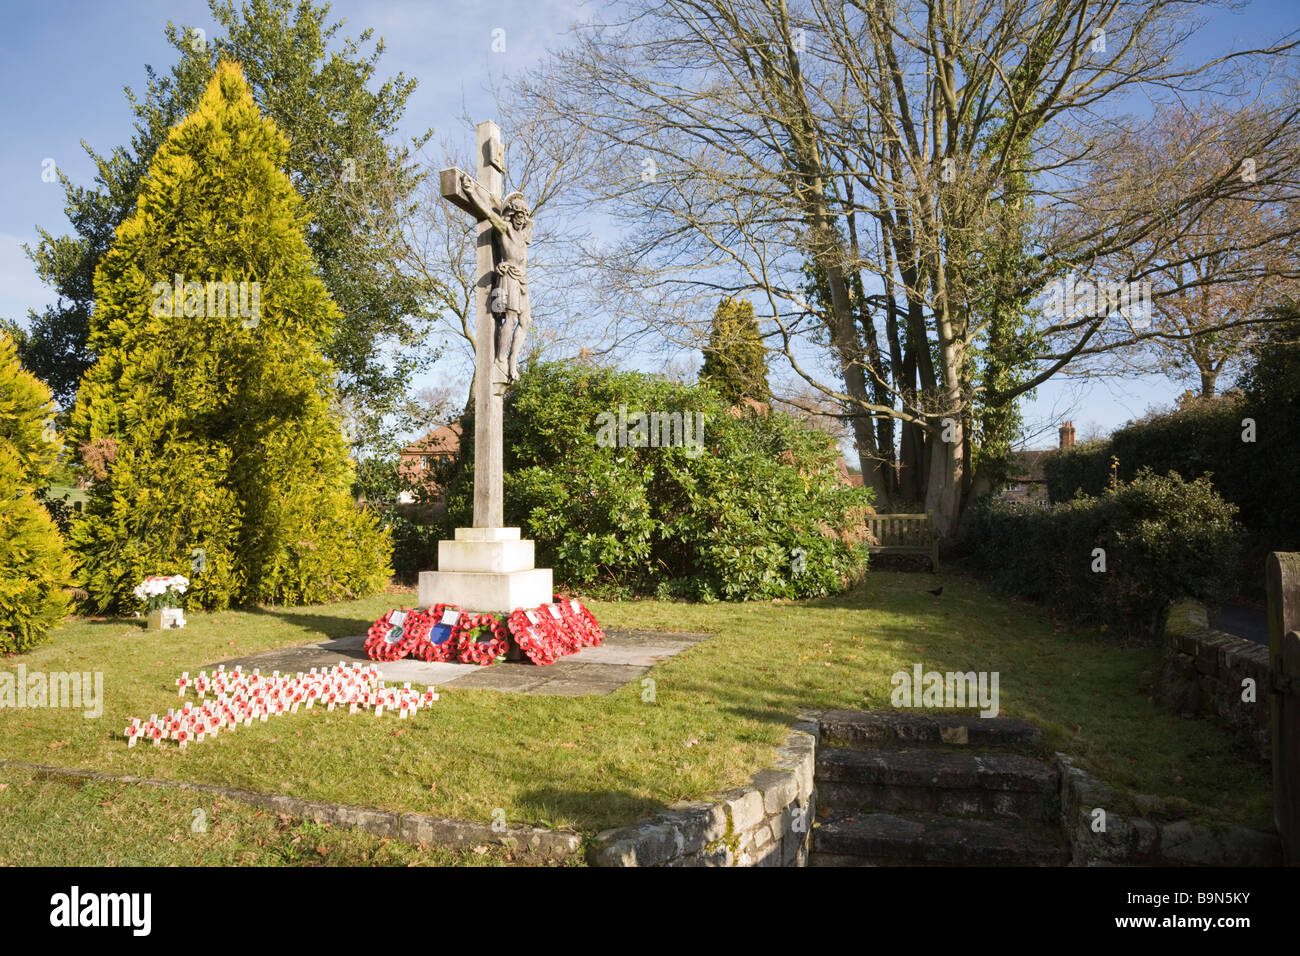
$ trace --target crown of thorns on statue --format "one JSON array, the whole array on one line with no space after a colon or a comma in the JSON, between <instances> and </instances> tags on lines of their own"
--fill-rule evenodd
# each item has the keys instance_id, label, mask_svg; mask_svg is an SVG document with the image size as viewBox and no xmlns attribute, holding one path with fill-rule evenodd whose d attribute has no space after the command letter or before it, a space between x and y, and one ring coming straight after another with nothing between
<instances>
[{"instance_id":1,"label":"crown of thorns on statue","mask_svg":"<svg viewBox=\"0 0 1300 956\"><path fill-rule=\"evenodd\" d=\"M529 204L523 193L516 191L508 195L505 200L504 207L505 216L509 217L518 214L526 217L530 217L531 209Z\"/></svg>"}]
</instances>

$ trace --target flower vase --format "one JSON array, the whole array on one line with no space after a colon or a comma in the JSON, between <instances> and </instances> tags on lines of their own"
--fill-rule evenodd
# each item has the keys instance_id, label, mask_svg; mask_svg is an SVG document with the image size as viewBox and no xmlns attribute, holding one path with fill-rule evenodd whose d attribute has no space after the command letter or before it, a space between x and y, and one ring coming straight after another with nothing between
<instances>
[{"instance_id":1,"label":"flower vase","mask_svg":"<svg viewBox=\"0 0 1300 956\"><path fill-rule=\"evenodd\" d=\"M164 630L184 627L186 622L181 608L175 607L159 608L149 612L148 619L148 630Z\"/></svg>"}]
</instances>

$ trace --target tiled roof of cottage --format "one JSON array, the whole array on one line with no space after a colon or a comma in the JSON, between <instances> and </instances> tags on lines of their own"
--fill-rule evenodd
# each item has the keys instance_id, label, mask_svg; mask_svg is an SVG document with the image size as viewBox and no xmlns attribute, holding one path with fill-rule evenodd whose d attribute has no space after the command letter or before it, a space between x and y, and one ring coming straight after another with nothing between
<instances>
[{"instance_id":1,"label":"tiled roof of cottage","mask_svg":"<svg viewBox=\"0 0 1300 956\"><path fill-rule=\"evenodd\" d=\"M415 454L444 453L458 454L460 445L461 427L459 423L453 423L433 430L423 437L403 448L402 453L409 455Z\"/></svg>"}]
</instances>

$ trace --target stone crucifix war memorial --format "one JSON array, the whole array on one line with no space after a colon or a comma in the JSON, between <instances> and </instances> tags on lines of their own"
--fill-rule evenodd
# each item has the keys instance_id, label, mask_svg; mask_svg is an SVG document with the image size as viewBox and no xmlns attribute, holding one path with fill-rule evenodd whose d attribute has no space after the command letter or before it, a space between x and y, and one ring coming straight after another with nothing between
<instances>
[{"instance_id":1,"label":"stone crucifix war memorial","mask_svg":"<svg viewBox=\"0 0 1300 956\"><path fill-rule=\"evenodd\" d=\"M454 167L440 171L442 197L475 219L477 232L476 345L473 527L456 529L454 540L439 541L438 570L420 573L419 600L422 605L451 604L473 611L508 614L517 608L534 608L552 601L552 570L534 567L534 542L521 539L520 529L503 527L503 397L507 386L518 377L518 362L530 321L527 274L527 251L533 227L529 204L518 191L503 197L504 156L498 126L490 121L477 124L477 179Z\"/></svg>"}]
</instances>

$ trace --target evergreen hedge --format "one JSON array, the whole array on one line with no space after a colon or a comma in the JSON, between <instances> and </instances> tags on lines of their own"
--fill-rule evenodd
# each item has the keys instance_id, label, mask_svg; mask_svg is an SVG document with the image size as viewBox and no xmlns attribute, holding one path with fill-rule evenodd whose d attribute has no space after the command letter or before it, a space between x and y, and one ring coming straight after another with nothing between
<instances>
[{"instance_id":1,"label":"evergreen hedge","mask_svg":"<svg viewBox=\"0 0 1300 956\"><path fill-rule=\"evenodd\" d=\"M191 578L188 606L210 608L262 603L316 603L374 593L388 581L391 543L370 514L356 510L351 493L353 470L334 405L334 371L321 352L341 317L318 276L304 237L308 224L300 199L283 170L289 142L255 105L238 65L222 62L195 112L174 127L152 161L134 213L119 227L115 241L97 268L90 344L99 359L82 381L71 429L76 447L95 450L101 473L71 531L80 576L95 611L135 608L132 590L146 574L183 573ZM217 296L226 283L246 283L237 308Z\"/></svg>"},{"instance_id":2,"label":"evergreen hedge","mask_svg":"<svg viewBox=\"0 0 1300 956\"><path fill-rule=\"evenodd\" d=\"M1217 493L1205 477L1185 482L1178 474L1160 475L1144 468L1132 479L1094 497L1081 495L1068 502L1039 507L984 498L970 506L963 518L958 544L974 571L1005 591L1046 605L1075 624L1102 625L1121 634L1144 636L1154 635L1162 612L1171 600L1188 597L1214 605L1233 595L1232 576L1224 571L1235 566L1242 544L1242 530L1235 517L1237 508ZM1099 570L1097 550L1103 553L1105 570Z\"/></svg>"},{"instance_id":3,"label":"evergreen hedge","mask_svg":"<svg viewBox=\"0 0 1300 956\"><path fill-rule=\"evenodd\" d=\"M66 589L71 580L71 568L55 523L35 495L47 485L58 455L59 443L46 427L55 413L49 389L19 365L14 344L8 336L0 332L0 653L20 653L43 641L51 627L63 619L67 605Z\"/></svg>"},{"instance_id":4,"label":"evergreen hedge","mask_svg":"<svg viewBox=\"0 0 1300 956\"><path fill-rule=\"evenodd\" d=\"M1300 476L1300 443L1296 439L1295 423L1300 419L1300 382L1275 371L1263 376L1258 364L1243 390L1212 399L1195 399L1175 411L1152 415L1117 430L1108 441L1089 443L1043 456L1043 468L1051 501L1066 502L1077 494L1099 495L1110 482L1113 457L1118 481L1130 481L1141 469L1192 476L1206 476L1219 494L1236 506L1247 537L1237 565L1223 568L1245 593L1261 594L1263 561L1269 551L1300 551L1300 498L1289 490ZM1300 364L1300 348L1289 344L1270 346L1263 359L1274 364Z\"/></svg>"}]
</instances>

